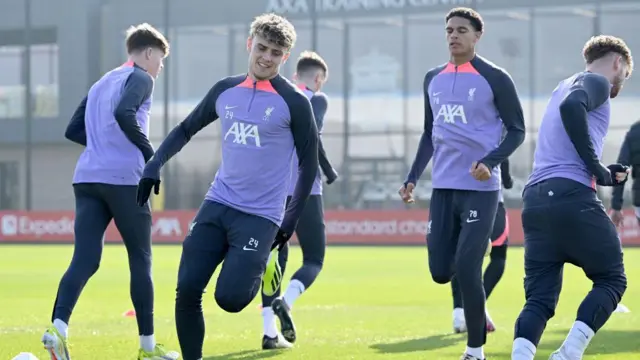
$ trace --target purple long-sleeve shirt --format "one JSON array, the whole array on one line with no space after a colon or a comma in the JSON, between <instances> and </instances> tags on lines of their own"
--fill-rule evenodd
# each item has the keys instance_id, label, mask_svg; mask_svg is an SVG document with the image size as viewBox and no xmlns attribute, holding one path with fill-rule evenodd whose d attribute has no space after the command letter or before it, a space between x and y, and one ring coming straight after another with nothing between
<instances>
[{"instance_id":1,"label":"purple long-sleeve shirt","mask_svg":"<svg viewBox=\"0 0 640 360\"><path fill-rule=\"evenodd\" d=\"M525 132L523 112L514 83L506 71L479 56L475 56L470 62L457 66L451 63L444 64L431 70L426 74L423 85L425 113L424 129L415 159L405 182L416 184L430 160L433 158L432 188L485 191L498 191L501 186L500 165L524 142ZM489 181L477 181L470 173L471 164L475 161L483 163L493 172ZM503 129L507 130L503 139Z\"/></svg>"}]
</instances>

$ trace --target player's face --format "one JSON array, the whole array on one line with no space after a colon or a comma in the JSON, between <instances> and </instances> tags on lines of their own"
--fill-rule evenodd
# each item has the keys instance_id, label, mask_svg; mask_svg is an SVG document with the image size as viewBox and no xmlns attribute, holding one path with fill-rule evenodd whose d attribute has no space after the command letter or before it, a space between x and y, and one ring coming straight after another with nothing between
<instances>
[{"instance_id":1,"label":"player's face","mask_svg":"<svg viewBox=\"0 0 640 360\"><path fill-rule=\"evenodd\" d=\"M447 21L446 28L446 37L451 55L457 56L470 54L474 51L475 45L480 38L481 32L476 31L471 23L468 19L460 17L453 17Z\"/></svg>"},{"instance_id":2,"label":"player's face","mask_svg":"<svg viewBox=\"0 0 640 360\"><path fill-rule=\"evenodd\" d=\"M614 76L612 80L612 86L610 94L610 98L615 98L619 94L622 89L625 82L629 75L629 67L627 63L623 60L621 56L616 56L613 64Z\"/></svg>"},{"instance_id":3,"label":"player's face","mask_svg":"<svg viewBox=\"0 0 640 360\"><path fill-rule=\"evenodd\" d=\"M289 49L272 43L260 36L253 37L249 37L247 44L247 48L249 52L249 72L253 75L256 80L266 80L275 77L279 72L280 66L289 58Z\"/></svg>"},{"instance_id":4,"label":"player's face","mask_svg":"<svg viewBox=\"0 0 640 360\"><path fill-rule=\"evenodd\" d=\"M150 75L151 75L155 78L157 78L163 68L163 61L165 54L160 49L154 48L149 48L145 50L144 57L146 64L146 69Z\"/></svg>"}]
</instances>

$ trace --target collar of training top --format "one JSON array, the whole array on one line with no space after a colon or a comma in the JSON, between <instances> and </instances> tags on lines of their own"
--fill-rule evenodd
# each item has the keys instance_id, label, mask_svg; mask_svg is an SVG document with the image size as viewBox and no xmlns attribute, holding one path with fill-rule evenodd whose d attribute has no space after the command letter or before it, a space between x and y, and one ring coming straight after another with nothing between
<instances>
[{"instance_id":1,"label":"collar of training top","mask_svg":"<svg viewBox=\"0 0 640 360\"><path fill-rule=\"evenodd\" d=\"M457 65L450 61L448 62L446 68L444 69L450 71L454 70L461 71L473 69L475 64L479 61L477 54L474 54L474 57L469 61L465 63L458 65Z\"/></svg>"},{"instance_id":2,"label":"collar of training top","mask_svg":"<svg viewBox=\"0 0 640 360\"><path fill-rule=\"evenodd\" d=\"M146 72L146 69L143 68L137 64L133 61L130 60L121 65L123 67L133 67L137 68Z\"/></svg>"}]
</instances>

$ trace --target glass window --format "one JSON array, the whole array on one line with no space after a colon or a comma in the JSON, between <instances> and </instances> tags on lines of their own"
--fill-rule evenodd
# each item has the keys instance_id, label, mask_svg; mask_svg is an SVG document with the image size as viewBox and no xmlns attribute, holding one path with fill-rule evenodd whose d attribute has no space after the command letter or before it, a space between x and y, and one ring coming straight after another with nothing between
<instances>
[{"instance_id":1,"label":"glass window","mask_svg":"<svg viewBox=\"0 0 640 360\"><path fill-rule=\"evenodd\" d=\"M244 27L237 27L234 32L234 38L233 59L233 74L239 74L246 73L248 69L248 60L247 41L249 34L248 28Z\"/></svg>"},{"instance_id":2,"label":"glass window","mask_svg":"<svg viewBox=\"0 0 640 360\"><path fill-rule=\"evenodd\" d=\"M342 20L318 20L318 52L326 62L329 68L329 77L323 88L323 92L327 94L329 98L329 106L325 115L323 133L323 142L329 158L334 166L339 167L342 163L345 141L343 128L344 124L344 99L343 95L344 91L343 87L345 74L344 69L343 57L344 39L344 28Z\"/></svg>"},{"instance_id":3,"label":"glass window","mask_svg":"<svg viewBox=\"0 0 640 360\"><path fill-rule=\"evenodd\" d=\"M601 33L621 37L631 49L633 55L637 55L637 52L640 47L640 39L637 35L640 31L640 24L637 20L640 13L640 4L614 4L602 5L602 16L600 21ZM636 64L636 71L626 82L622 91L618 97L610 103L612 108L611 117L611 127L617 129L625 130L623 131L611 131L607 137L607 141L618 145L622 142L624 135L629 126L640 118L640 114L637 111L637 97L640 92L640 81L638 73L638 67ZM616 159L618 148L612 154L612 159ZM605 150L605 157L607 155L608 147Z\"/></svg>"},{"instance_id":4,"label":"glass window","mask_svg":"<svg viewBox=\"0 0 640 360\"><path fill-rule=\"evenodd\" d=\"M157 143L154 145L158 146L160 142L172 129L175 125L184 119L184 113L179 115L183 117L178 116L176 102L175 104L177 73L175 55L178 51L175 39L175 29L171 28L167 34L165 26L159 30L163 32L169 41L170 47L170 54L164 61L165 68L155 80L154 90L152 100L151 119L152 125L150 128L150 138ZM165 108L165 87L168 81L169 85L168 104L168 124L165 124L165 118L164 114ZM124 48L124 37L121 43L121 47ZM127 57L125 48L123 58Z\"/></svg>"},{"instance_id":5,"label":"glass window","mask_svg":"<svg viewBox=\"0 0 640 360\"><path fill-rule=\"evenodd\" d=\"M177 78L174 84L176 88L176 99L181 102L197 103L218 80L228 75L228 57L229 52L228 29L224 27L205 27L201 28L180 28L176 31L175 38L179 50L171 54Z\"/></svg>"},{"instance_id":6,"label":"glass window","mask_svg":"<svg viewBox=\"0 0 640 360\"><path fill-rule=\"evenodd\" d=\"M37 117L54 117L58 115L58 77L59 73L58 62L58 44L44 44L42 45L35 45L31 46L31 80L34 104L33 115Z\"/></svg>"},{"instance_id":7,"label":"glass window","mask_svg":"<svg viewBox=\"0 0 640 360\"><path fill-rule=\"evenodd\" d=\"M481 39L478 44L478 53L484 56L489 60L508 71L514 81L521 96L529 93L529 78L531 57L530 46L530 14L528 9L515 9L511 10L502 10L499 12L483 11L483 17L488 25Z\"/></svg>"},{"instance_id":8,"label":"glass window","mask_svg":"<svg viewBox=\"0 0 640 360\"><path fill-rule=\"evenodd\" d=\"M341 20L320 20L318 23L318 52L327 63L329 70L329 78L323 89L332 99L332 101L340 101L343 94L343 87L345 74L343 70L344 68L343 63L344 25ZM330 106L329 111L336 120L342 122L343 117L341 108L332 110Z\"/></svg>"},{"instance_id":9,"label":"glass window","mask_svg":"<svg viewBox=\"0 0 640 360\"><path fill-rule=\"evenodd\" d=\"M535 71L536 93L546 99L557 85L559 81L570 76L575 73L584 69L584 61L582 55L582 50L585 43L593 34L595 12L593 6L583 5L585 6L573 7L541 8L535 10Z\"/></svg>"},{"instance_id":10,"label":"glass window","mask_svg":"<svg viewBox=\"0 0 640 360\"><path fill-rule=\"evenodd\" d=\"M596 12L592 5L581 5L574 7L543 7L534 9L534 52L532 56L534 63L534 93L528 105L523 103L526 118L528 118L528 133L524 144L518 150L514 156L514 160L522 161L525 156L529 158L528 164L532 163L532 150L535 145L536 130L545 111L549 97L560 81L574 74L583 70L585 66L582 54L582 50L586 41L593 36Z\"/></svg>"},{"instance_id":11,"label":"glass window","mask_svg":"<svg viewBox=\"0 0 640 360\"><path fill-rule=\"evenodd\" d=\"M398 16L378 19L354 19L350 25L350 40L349 47L350 63L347 70L347 74L350 78L350 97L349 101L350 131L354 134L361 132L382 131L401 132L404 127L403 99L402 95L403 87L402 69L403 63L402 19ZM368 146L376 147L376 142L370 142Z\"/></svg>"},{"instance_id":12,"label":"glass window","mask_svg":"<svg viewBox=\"0 0 640 360\"><path fill-rule=\"evenodd\" d=\"M172 53L172 88L173 92L171 97L173 101L172 112L174 107L178 122L186 117L189 113L207 93L216 82L229 75L229 29L225 27L196 27L190 28L184 27L176 29L174 37L176 51ZM213 124L202 130L202 136L211 136L217 134L219 127Z\"/></svg>"},{"instance_id":13,"label":"glass window","mask_svg":"<svg viewBox=\"0 0 640 360\"><path fill-rule=\"evenodd\" d=\"M424 98L423 89L424 77L429 70L448 61L449 54L447 49L445 27L443 16L439 14L437 15L425 15L409 16L407 20L408 32L408 54L407 52L409 70L408 73L409 90L407 122L408 128L411 132L416 132L421 133L423 129L424 113ZM410 162L415 153L412 149L409 153Z\"/></svg>"},{"instance_id":14,"label":"glass window","mask_svg":"<svg viewBox=\"0 0 640 360\"><path fill-rule=\"evenodd\" d=\"M293 49L287 62L281 67L281 74L289 79L293 79L293 74L295 73L296 65L299 55L306 50L311 50L311 39L312 35L311 30L311 21L292 21L297 34L297 39Z\"/></svg>"},{"instance_id":15,"label":"glass window","mask_svg":"<svg viewBox=\"0 0 640 360\"><path fill-rule=\"evenodd\" d=\"M528 133L523 144L513 156L512 163L525 164L526 169L530 167L532 156L531 151L537 124L542 113L532 111L533 97L529 94L533 93L532 87L530 66L533 60L533 55L530 50L532 44L530 43L531 14L530 10L525 8L516 8L512 9L503 9L499 11L481 11L487 26L481 39L478 44L478 53L508 72L514 81L519 94L524 113L526 126ZM579 67L573 71L579 71Z\"/></svg>"},{"instance_id":16,"label":"glass window","mask_svg":"<svg viewBox=\"0 0 640 360\"><path fill-rule=\"evenodd\" d=\"M24 113L23 98L24 100L24 89L22 79L22 61L23 47L19 46L0 46L0 69L4 69L0 73L0 118L13 118L22 117Z\"/></svg>"}]
</instances>

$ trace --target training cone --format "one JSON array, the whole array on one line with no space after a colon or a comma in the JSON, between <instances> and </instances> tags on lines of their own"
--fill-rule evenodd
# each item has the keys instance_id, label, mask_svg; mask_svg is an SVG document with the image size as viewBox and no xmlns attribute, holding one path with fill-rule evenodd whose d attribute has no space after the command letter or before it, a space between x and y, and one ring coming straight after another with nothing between
<instances>
[{"instance_id":1,"label":"training cone","mask_svg":"<svg viewBox=\"0 0 640 360\"><path fill-rule=\"evenodd\" d=\"M129 310L123 313L124 318L125 317L135 317L136 315L135 310Z\"/></svg>"},{"instance_id":2,"label":"training cone","mask_svg":"<svg viewBox=\"0 0 640 360\"><path fill-rule=\"evenodd\" d=\"M25 352L22 352L13 358L12 360L38 360L38 359L34 354Z\"/></svg>"},{"instance_id":3,"label":"training cone","mask_svg":"<svg viewBox=\"0 0 640 360\"><path fill-rule=\"evenodd\" d=\"M630 313L630 311L626 306L622 304L618 304L617 308L614 311L614 312L619 313Z\"/></svg>"}]
</instances>

